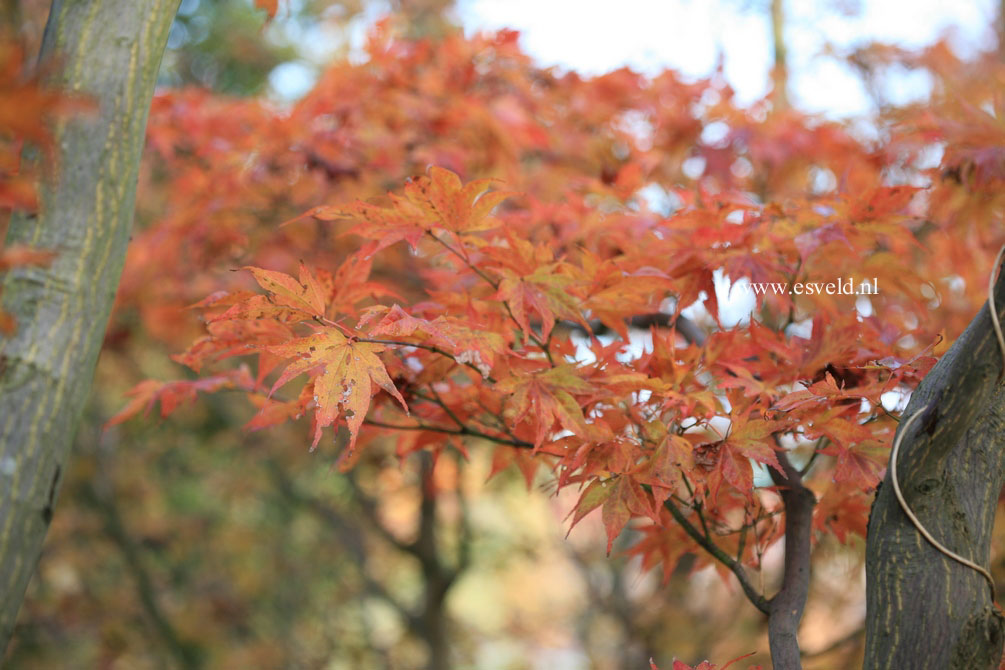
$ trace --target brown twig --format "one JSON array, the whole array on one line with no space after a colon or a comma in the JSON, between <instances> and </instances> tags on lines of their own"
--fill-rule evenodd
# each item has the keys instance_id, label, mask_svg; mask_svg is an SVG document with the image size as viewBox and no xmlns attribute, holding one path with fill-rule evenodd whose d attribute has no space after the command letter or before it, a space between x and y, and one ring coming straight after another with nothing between
<instances>
[{"instance_id":1,"label":"brown twig","mask_svg":"<svg viewBox=\"0 0 1005 670\"><path fill-rule=\"evenodd\" d=\"M686 517L674 503L668 500L664 503L664 507L668 510L675 520L694 541L712 556L730 570L736 577L745 595L756 608L765 614L769 614L769 601L752 586L741 564L723 551L719 546L706 537L692 524L688 521Z\"/></svg>"}]
</instances>

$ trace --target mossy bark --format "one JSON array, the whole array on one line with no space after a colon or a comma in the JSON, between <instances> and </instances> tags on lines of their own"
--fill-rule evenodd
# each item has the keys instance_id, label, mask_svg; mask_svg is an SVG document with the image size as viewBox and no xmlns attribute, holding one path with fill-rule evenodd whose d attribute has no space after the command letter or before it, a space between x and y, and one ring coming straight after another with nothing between
<instances>
[{"instance_id":1,"label":"mossy bark","mask_svg":"<svg viewBox=\"0 0 1005 670\"><path fill-rule=\"evenodd\" d=\"M39 216L14 215L6 242L53 250L59 253L50 268L18 268L3 276L3 307L17 318L16 334L0 340L0 640L6 648L28 582L40 553L71 443L91 385L94 369L121 273L133 215L136 179L149 108L168 33L179 0L54 0L41 49L47 67L54 68L53 85L92 99L97 110L61 121L54 130L57 162L40 187L41 203Z\"/></svg>"},{"instance_id":2,"label":"mossy bark","mask_svg":"<svg viewBox=\"0 0 1005 670\"><path fill-rule=\"evenodd\" d=\"M992 528L1005 473L1005 387L997 382L1003 363L986 304L961 336L920 384L903 416L907 417L928 406L903 437L898 462L899 485L909 506L929 532L948 549L987 568ZM1005 634L1005 620L993 603L989 583L980 573L943 555L923 538L901 509L894 493L888 472L872 509L867 540L867 597L865 669L995 670L999 666ZM1001 273L995 290L1000 317L1005 322L1005 273Z\"/></svg>"}]
</instances>

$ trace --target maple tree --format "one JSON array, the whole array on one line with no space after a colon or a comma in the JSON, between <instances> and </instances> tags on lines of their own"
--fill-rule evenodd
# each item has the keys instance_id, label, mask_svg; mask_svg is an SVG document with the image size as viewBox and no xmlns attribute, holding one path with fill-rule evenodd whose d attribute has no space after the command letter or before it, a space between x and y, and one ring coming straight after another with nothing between
<instances>
[{"instance_id":1,"label":"maple tree","mask_svg":"<svg viewBox=\"0 0 1005 670\"><path fill-rule=\"evenodd\" d=\"M528 89L479 91L499 80L462 74L479 49L492 45L495 68L518 58L505 34L492 43L449 40L434 50L376 35L365 81L356 70L334 70L287 117L294 128L272 131L303 137L304 119L333 112L328 91L354 90L367 105L340 108L342 135L302 138L304 162L325 178L323 204L299 215L296 201L311 206L314 176L302 177L277 220L287 222L258 243L274 268L314 254L296 276L250 266L258 292L231 274L230 289L197 303L209 331L176 358L197 371L237 355L257 359L256 372L205 379L246 392L257 410L252 429L307 416L315 446L326 428L341 421L350 431L339 461L348 467L359 454L358 444L398 430L399 453L456 445L466 436L495 443L497 468L515 464L529 480L544 465L553 471L558 485L583 487L572 523L599 507L611 543L630 519L647 519L634 553L668 573L691 545L707 550L702 560L736 577L756 607L770 615L775 656L794 653L794 634L806 593L810 548L816 534L865 535L871 490L879 481L897 422L882 397L914 388L985 296L958 296L932 307L932 279L962 272L928 249L962 249L987 258L994 238L986 217L959 222L956 210L931 210L949 186L941 179L929 190L889 179L892 165L919 174L915 129L902 125L895 143L873 149L835 124L809 122L794 112L735 108L720 81L685 86L668 74L649 83L627 70L593 80L547 78L555 99L596 100L582 120L568 113L552 133L530 123L553 112ZM408 131L346 151L352 130L398 114L381 97L382 80L397 85L387 98L421 101L408 80L422 81L422 101L454 87L477 92L454 132L485 137L476 106L519 97L486 147L523 131L530 145L492 154L459 151L432 126L433 142L408 147ZM714 281L714 272L760 281L847 277L881 286L866 312L856 295L760 295L753 319L730 328L720 326ZM376 195L369 172L340 162L357 151L377 151L370 161L412 175L427 161L455 168L432 167L380 201L351 203L352 194ZM754 588L747 571L783 533L787 538L787 579L773 600ZM178 393L191 393L206 381L148 384L115 423L160 399L172 408ZM679 207L670 217L648 211L637 190L650 182L687 184L671 191ZM576 165L574 137L600 125L615 132L596 141L593 170ZM713 90L719 100L685 121L659 95L698 96ZM628 326L647 319L654 325L646 352L626 358ZM204 223L182 212L150 233L187 236ZM674 157L702 157L706 168L697 182L689 182ZM640 139L622 124L628 112L644 115L652 131ZM731 129L724 140L706 144L701 129L717 122ZM982 286L988 262L959 275L966 286ZM326 265L313 246L328 239L338 260ZM500 176L500 185L462 179L457 173ZM838 183L822 190L810 180L824 172ZM680 311L696 303L701 325L685 319ZM446 70L413 72L429 58ZM221 285L192 289L192 302ZM540 153L546 154L537 166L520 152ZM376 273L402 278L394 282L373 282Z\"/></svg>"},{"instance_id":2,"label":"maple tree","mask_svg":"<svg viewBox=\"0 0 1005 670\"><path fill-rule=\"evenodd\" d=\"M668 577L685 554L697 554L694 567L713 566L767 616L774 667L799 667L798 625L808 592L812 548L822 536L869 537L870 558L886 547L931 573L929 593L966 593L970 623L942 612L928 618L890 600L907 578L884 558L870 559L870 605L866 667L911 666L919 654L965 667L994 667L1001 654L1000 634L978 645L969 631L991 608L984 579L953 564L951 581L939 556L916 536L884 485L874 523L867 529L872 496L884 473L905 396L928 378L915 397L942 398L923 422L932 442L955 447L961 429L994 413L998 355L985 312L960 336L981 304L1000 234L1001 131L993 88L1003 70L989 55L975 65L961 62L941 44L918 54L882 49L856 56L925 68L939 83L929 105L885 110L881 141L862 140L842 125L808 118L769 99L739 107L720 77L686 84L670 71L650 79L624 69L595 79L538 69L517 49L514 33L430 42L399 39L386 23L372 35L365 65L333 65L310 94L287 111L198 91L168 92L154 99L140 221L118 296L119 315L139 314L147 336L170 348L199 378L141 382L110 426L158 406L163 417L198 395L226 390L244 396L255 411L245 427L255 431L306 418L310 447L330 451L333 434L345 469L382 440L394 439L398 455L466 453L477 443L491 444L495 472L514 465L530 483L542 471L580 493L570 525L599 510L609 548L628 524L642 536L629 552ZM991 469L964 469L969 445L927 471L925 446L913 434L902 450L901 483L928 524L966 556L986 557L999 482ZM730 325L718 306L717 273L737 282L869 282L874 294L760 292L750 317ZM766 593L753 577L770 547L785 538L785 562L777 593ZM962 492L980 496L985 512L963 524L924 501L934 487L945 492L947 509L961 509ZM134 335L113 323L106 346L113 351ZM936 386L959 384L967 380L958 403ZM999 459L993 432L980 452ZM656 190L667 203L662 211L643 196ZM901 617L894 636L879 619ZM976 365L963 359L960 349L979 352Z\"/></svg>"}]
</instances>

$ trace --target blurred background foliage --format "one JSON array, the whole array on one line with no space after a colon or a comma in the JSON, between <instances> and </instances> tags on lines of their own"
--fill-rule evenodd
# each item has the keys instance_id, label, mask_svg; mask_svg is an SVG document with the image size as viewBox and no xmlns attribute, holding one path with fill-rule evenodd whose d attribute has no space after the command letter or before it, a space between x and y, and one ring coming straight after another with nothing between
<instances>
[{"instance_id":1,"label":"blurred background foliage","mask_svg":"<svg viewBox=\"0 0 1005 670\"><path fill-rule=\"evenodd\" d=\"M177 375L158 330L142 324L159 322L127 305L113 317L88 416L82 424L46 545L3 665L12 668L278 668L484 670L583 668L610 670L648 667L648 658L727 659L759 649L749 661L767 663L764 620L710 568L694 573L686 556L663 586L658 571L645 573L625 554L634 534L625 532L608 558L600 519L591 514L565 539L570 498L553 496L543 474L528 484L513 467L491 478L491 453L472 447L467 461L451 450L398 458L391 443L373 442L350 474L336 472L331 451L307 452L303 431L289 425L250 435L235 429L250 418L250 410L217 394L184 409L168 421L136 421L103 433L100 425L122 405L122 394L136 379ZM434 41L457 31L450 0L397 0L380 4L357 0L291 0L269 25L248 0L183 0L165 55L161 82L169 87L197 87L230 97L266 96L287 105L286 88L302 79L305 93L328 61L347 58L376 15L390 11L401 35ZM864 571L860 543L843 546L830 540L819 550L803 633L808 668L853 667L860 653ZM29 47L38 45L48 3L41 0L4 0L5 18ZM140 232L169 205L155 187L161 167L154 156L146 165L137 224ZM295 205L262 207L272 222L300 212ZM339 167L319 160L317 168L336 181ZM164 329L174 328L174 314L163 314ZM778 566L778 551L764 562Z\"/></svg>"}]
</instances>

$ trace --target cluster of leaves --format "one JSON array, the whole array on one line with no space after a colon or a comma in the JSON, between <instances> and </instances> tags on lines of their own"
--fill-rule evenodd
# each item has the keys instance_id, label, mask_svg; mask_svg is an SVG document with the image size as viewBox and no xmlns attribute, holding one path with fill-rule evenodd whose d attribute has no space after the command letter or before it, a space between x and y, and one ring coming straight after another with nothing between
<instances>
[{"instance_id":1,"label":"cluster of leaves","mask_svg":"<svg viewBox=\"0 0 1005 670\"><path fill-rule=\"evenodd\" d=\"M458 437L473 436L496 442L499 468L513 462L531 479L542 462L553 468L559 485L585 486L572 523L601 506L610 544L632 516L649 518L652 530L635 549L671 571L683 547L665 503L682 501L744 561L754 562L779 529L771 520L774 502L754 488L754 462L783 471L777 459L786 438L817 443L817 452L834 456L837 464L825 492L820 529L843 535L864 530L864 504L849 506L847 501L878 482L877 448L889 440L891 424L880 397L925 371L919 360L892 370L876 361L904 356L895 343L905 331L874 316L864 319L835 296L780 296L766 309L776 314L816 313L808 337L774 330L752 319L745 327L715 331L703 343L683 341L674 328L651 331L652 345L639 357L626 356L627 322L641 314L657 314L668 297L680 308L697 300L715 314L713 271L736 262L754 277L802 276L829 262L816 245L797 242L842 225L843 215L822 227L817 214L808 224L747 202L684 209L671 217L617 215L630 229L608 228L603 239L558 240L548 220L499 207L507 192L487 192L486 180L463 184L456 174L436 167L383 205L362 204L314 209L313 218L356 221L347 232L365 240L339 267L329 270L301 266L298 278L274 271L249 269L264 293L220 293L199 304L210 332L177 358L194 369L237 355L257 356L257 375L144 385L135 391L148 404L161 397L163 412L171 411L178 391L213 390L226 383L246 389L259 411L248 426L255 429L310 414L315 447L324 428L342 421L351 434L341 462L351 464L362 426L398 431L399 453L460 443ZM425 266L421 271L428 298L410 305L372 299L392 292L367 280L374 254L403 239ZM847 222L848 233L831 230L841 245L863 240L872 245L878 230L889 247L908 249L910 229L895 222L907 202L902 189L879 189L869 203L871 219ZM911 270L893 254L872 266L868 247L857 249L883 286L905 281ZM306 381L280 401L275 392L305 373ZM622 337L606 344L593 334L594 327L609 329ZM140 409L136 401L113 419L116 423ZM742 547L746 528L753 529L756 540ZM279 367L283 371L271 385L265 381ZM694 237L709 237L710 243L694 246ZM728 220L734 211L743 215L741 224ZM729 417L724 432L715 419Z\"/></svg>"},{"instance_id":2,"label":"cluster of leaves","mask_svg":"<svg viewBox=\"0 0 1005 670\"><path fill-rule=\"evenodd\" d=\"M685 553L715 547L724 573L733 565L758 566L783 529L770 471L782 472L781 458L807 470L806 483L818 497L813 527L842 540L864 534L870 491L879 479L895 425L888 409L925 374L983 298L983 268L999 241L992 225L997 201L996 123L981 87L939 90L932 107L891 110L882 142L866 142L841 126L770 108L769 100L738 108L720 77L688 84L669 72L649 79L627 70L591 79L531 67L511 33L430 43L399 40L383 28L372 35L366 64L333 66L308 96L284 113L256 101L225 99L194 91L162 94L152 110L140 230L131 249L108 349L130 347L130 317L140 315L145 335L183 352L175 357L204 378L141 384L113 424L160 403L165 416L197 393L229 389L246 396L254 409L251 430L308 417L310 444L320 445L328 427L346 426L340 463L349 467L369 442L393 435L399 454L453 447L465 454L471 439L493 443L496 471L514 464L530 481L542 467L581 492L572 523L599 508L610 543L632 519L643 535L632 551L668 575ZM878 296L759 294L751 317L733 325L719 312L716 273L738 282L876 282ZM949 82L966 69L945 57L925 65ZM946 147L937 166L924 162L940 141ZM696 568L714 560L700 551Z\"/></svg>"},{"instance_id":3,"label":"cluster of leaves","mask_svg":"<svg viewBox=\"0 0 1005 670\"><path fill-rule=\"evenodd\" d=\"M755 490L752 461L781 471L777 458L785 439L817 442L817 452L835 457L836 469L822 484L819 529L844 534L864 531L864 493L877 481L881 460L878 448L889 441L892 425L880 397L918 378L931 364L898 345L927 309L913 265L918 219L909 210L916 188L876 185L853 198L841 191L762 205L748 192L709 189L734 185L735 178L713 171L672 217L606 207L580 202L581 216L556 224L554 208L532 197L491 217L507 193L488 193L485 180L464 185L454 173L436 168L382 205L323 206L309 212L317 221L355 219L351 231L365 242L335 269L302 267L298 279L273 271L251 269L264 294L231 292L202 301L209 332L178 358L198 372L205 363L244 353L258 356L254 429L310 413L316 446L323 428L342 419L352 434L343 462L351 462L358 433L365 423L403 428L398 451L444 444L444 435L474 435L497 442L500 467L513 461L529 476L545 461L554 468L560 484L586 487L574 520L600 506L612 541L631 516L650 518L653 532L638 548L648 560L663 559L666 571L688 546L663 529L674 524L663 504L675 498L702 516L701 525L732 543L740 561L753 562L777 536L772 497ZM847 277L877 280L886 314L862 317L847 296L762 296L758 318L739 328L716 330L705 342L683 342L674 330L653 331L651 349L640 357L625 358L626 324L639 315L657 314L670 298L670 322L697 300L717 320L713 273L720 269L730 277L762 281ZM396 287L368 282L375 255L402 239L410 245L426 297L405 306L389 299ZM139 389L147 403L183 388L176 383ZM303 372L308 382L284 401L271 394ZM622 337L607 344L592 336L595 325ZM214 378L198 382L203 390L236 382ZM269 387L265 377L285 363L285 372ZM714 420L725 416L731 422L724 435ZM386 398L396 402L407 416L392 412ZM376 388L388 391L370 408ZM742 546L749 527L757 540ZM795 334L810 319L808 337ZM116 422L139 408L135 401Z\"/></svg>"}]
</instances>

